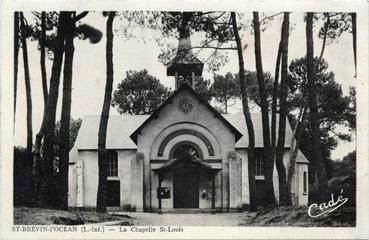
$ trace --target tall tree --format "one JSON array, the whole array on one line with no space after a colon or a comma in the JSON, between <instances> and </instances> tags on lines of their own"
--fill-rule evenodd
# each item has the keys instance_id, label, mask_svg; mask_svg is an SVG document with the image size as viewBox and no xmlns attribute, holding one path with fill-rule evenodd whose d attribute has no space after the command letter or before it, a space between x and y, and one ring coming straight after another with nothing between
<instances>
[{"instance_id":1,"label":"tall tree","mask_svg":"<svg viewBox=\"0 0 369 240\"><path fill-rule=\"evenodd\" d=\"M96 211L99 212L106 212L107 202L106 196L107 188L107 178L106 163L105 161L107 156L106 145L106 135L108 123L109 115L112 93L112 86L114 78L113 57L113 23L115 16L115 12L109 12L106 27L106 83L105 90L104 99L100 122L99 128L98 139L98 162L99 176L97 196Z\"/></svg>"},{"instance_id":2,"label":"tall tree","mask_svg":"<svg viewBox=\"0 0 369 240\"><path fill-rule=\"evenodd\" d=\"M356 28L357 22L356 17L356 13L351 13L352 28L353 46L354 61L355 67L355 78L357 75L357 32Z\"/></svg>"},{"instance_id":3,"label":"tall tree","mask_svg":"<svg viewBox=\"0 0 369 240\"><path fill-rule=\"evenodd\" d=\"M280 68L281 56L281 52L282 46L281 48L282 41L280 41L277 54L277 57L275 69L275 73L273 87L272 95L271 118L271 152L273 157L275 157L276 153L276 141L277 143L276 134L276 118L277 112L278 96L279 76Z\"/></svg>"},{"instance_id":4,"label":"tall tree","mask_svg":"<svg viewBox=\"0 0 369 240\"><path fill-rule=\"evenodd\" d=\"M316 91L316 87L315 85L316 81L316 77L314 61L314 52L313 29L313 23L314 13L308 11L306 19L306 34L307 56L307 71L309 104L310 112L310 117L312 133L313 142L312 143L314 155L313 154L313 159L316 164L317 169L317 177L319 185L318 186L321 200L325 200L327 193L328 184L327 181L326 171L323 160L321 156L320 142L319 129L319 124L317 104Z\"/></svg>"},{"instance_id":5,"label":"tall tree","mask_svg":"<svg viewBox=\"0 0 369 240\"><path fill-rule=\"evenodd\" d=\"M25 84L26 93L27 111L27 151L28 167L32 167L32 146L33 142L32 117L32 102L31 89L30 78L29 67L28 58L27 41L26 26L25 21L26 21L22 12L20 12L20 16L21 38L22 45L23 59L24 70Z\"/></svg>"},{"instance_id":6,"label":"tall tree","mask_svg":"<svg viewBox=\"0 0 369 240\"><path fill-rule=\"evenodd\" d=\"M46 105L48 93L47 82L46 63L45 64L46 58L46 48L45 44L46 40L46 12L43 11L41 14L41 35L39 40L40 52L40 62L41 70L42 84L44 103L44 105Z\"/></svg>"},{"instance_id":7,"label":"tall tree","mask_svg":"<svg viewBox=\"0 0 369 240\"><path fill-rule=\"evenodd\" d=\"M326 159L330 158L330 152L337 147L338 140L350 140L352 132L355 131L356 112L355 107L355 90L351 88L349 96L343 96L341 85L336 82L334 73L328 71L328 64L324 59L320 60L316 57L314 61L316 71L315 93L316 91L317 100L320 137L321 141L320 147L322 159ZM293 126L293 133L297 139L291 145L293 155L297 154L298 147L301 146L301 149L310 161L309 168L309 173L311 181L316 179L315 172L314 152L311 143L313 143L310 125L310 114L308 98L309 93L307 83L306 57L292 60L289 67L289 83L290 89L288 99L289 104L291 125ZM345 127L343 131L339 130Z\"/></svg>"},{"instance_id":8,"label":"tall tree","mask_svg":"<svg viewBox=\"0 0 369 240\"><path fill-rule=\"evenodd\" d=\"M44 118L46 109L48 93L47 83L46 64L46 49L53 51L55 46L56 39L56 35L53 30L58 28L58 14L55 12L41 12L43 13L32 12L33 15L36 16L36 21L34 25L29 27L29 33L32 40L38 40L40 52L40 61L42 84L43 95L44 103ZM47 164L43 160L41 163L41 149L42 141L43 137L44 119L43 120L40 129L36 135L34 147L33 164L32 168L33 182L33 192L35 193L35 197L34 201L39 204L48 205L47 192L48 184L44 181L48 177L46 173ZM52 34L47 35L45 31L50 31ZM52 170L52 164L49 165L49 170ZM50 183L53 180L49 179ZM39 164L42 163L42 166Z\"/></svg>"},{"instance_id":9,"label":"tall tree","mask_svg":"<svg viewBox=\"0 0 369 240\"><path fill-rule=\"evenodd\" d=\"M239 82L232 73L229 72L224 75L214 75L214 81L211 87L212 90L214 94L214 96L216 100L224 105L224 113L228 113L228 106L230 106L229 102L230 100L234 100L235 101L239 96Z\"/></svg>"},{"instance_id":10,"label":"tall tree","mask_svg":"<svg viewBox=\"0 0 369 240\"><path fill-rule=\"evenodd\" d=\"M59 174L59 202L58 206L66 210L68 206L68 200L67 196L68 192L68 173L70 142L70 130L72 94L73 56L74 58L74 38L77 34L76 22L87 16L88 12L83 12L77 15L76 12L68 12L67 21L67 28L65 34L65 49L63 89L63 97L60 129ZM101 38L101 32L87 25L79 25L79 34L83 34L83 38L89 38L91 43L97 43Z\"/></svg>"},{"instance_id":11,"label":"tall tree","mask_svg":"<svg viewBox=\"0 0 369 240\"><path fill-rule=\"evenodd\" d=\"M76 140L82 123L82 119L79 118L75 119L71 118L70 121L70 130L69 128L70 134L69 133L70 139L69 143L70 141L69 149L72 149L74 145ZM60 135L61 121L58 121L56 124L55 130L56 142L56 147L55 145L56 151L56 155L59 156L60 156L59 152L60 146L61 137Z\"/></svg>"},{"instance_id":12,"label":"tall tree","mask_svg":"<svg viewBox=\"0 0 369 240\"><path fill-rule=\"evenodd\" d=\"M195 89L194 89L198 94L204 101L209 102L212 100L213 94L210 84L210 80L206 80L202 77L200 76L196 76L195 79Z\"/></svg>"},{"instance_id":13,"label":"tall tree","mask_svg":"<svg viewBox=\"0 0 369 240\"><path fill-rule=\"evenodd\" d=\"M64 39L67 23L67 12L60 12L59 14L57 34L54 46L54 54L50 84L50 88L46 104L44 111L42 124L39 132L36 136L34 152L34 165L38 166L38 163L41 159L41 147L42 139L44 139L43 148L43 160L38 173L40 176L40 182L41 186L38 186L39 196L41 202L46 205L54 205L55 202L53 190L53 166L55 155L54 149L55 135L55 126L56 110L58 98L60 78L62 63L64 52Z\"/></svg>"},{"instance_id":14,"label":"tall tree","mask_svg":"<svg viewBox=\"0 0 369 240\"><path fill-rule=\"evenodd\" d=\"M58 207L64 209L68 209L68 201L67 197L68 189L68 169L69 161L70 139L71 100L72 94L72 80L73 68L74 46L74 38L76 25L74 19L76 12L68 12L66 22L67 25L65 35L65 56L64 60L63 83L63 92L62 107L60 129L60 141L59 164L59 190Z\"/></svg>"},{"instance_id":15,"label":"tall tree","mask_svg":"<svg viewBox=\"0 0 369 240\"><path fill-rule=\"evenodd\" d=\"M261 107L261 103L259 89L258 80L256 71L245 70L246 87L247 93L249 97L249 101L250 100L258 106ZM265 88L267 96L267 100L268 104L272 102L273 98L272 99L273 89L273 79L270 73L268 72L264 72L263 74L265 86ZM238 76L239 78L238 74L235 74L235 78L239 81Z\"/></svg>"},{"instance_id":16,"label":"tall tree","mask_svg":"<svg viewBox=\"0 0 369 240\"><path fill-rule=\"evenodd\" d=\"M324 52L326 44L330 44L334 40L340 37L343 33L347 31L351 31L352 35L353 43L353 49L355 68L355 78L356 76L356 13L336 12L326 12L322 13L314 13L314 20L320 20L322 17L323 25L319 30L318 37L322 39L322 44L320 56L319 58L322 59Z\"/></svg>"},{"instance_id":17,"label":"tall tree","mask_svg":"<svg viewBox=\"0 0 369 240\"><path fill-rule=\"evenodd\" d=\"M238 32L238 28L236 20L236 16L235 12L231 12L231 16L232 26L237 47L238 60L239 64L239 78L240 82L243 112L245 119L248 132L249 143L248 150L248 171L249 189L250 207L250 211L256 211L257 209L256 189L255 176L256 159L255 156L255 134L248 103L248 98L246 90L246 85L244 64L243 55L243 48L240 37Z\"/></svg>"},{"instance_id":18,"label":"tall tree","mask_svg":"<svg viewBox=\"0 0 369 240\"><path fill-rule=\"evenodd\" d=\"M61 71L65 44L67 48L64 69L64 76L62 116L61 130L62 139L68 142L70 112L71 102L71 86L74 46L72 38L77 37L81 39L89 39L91 43L96 43L101 40L102 33L96 29L85 24L79 24L76 28L76 23L88 14L88 12L83 12L77 15L73 12L59 12L57 20L58 24L54 24L56 13L46 13L46 29L52 29L57 25L57 30L56 35L46 36L45 48L46 47L53 52L53 61L52 72L50 82L50 88L44 110L44 115L42 124L39 132L36 136L34 155L34 169L35 175L42 175L41 182L46 186L40 186L44 194L40 194L51 196L51 198L43 197L43 201L51 205L65 207L68 182L68 161L69 143L61 141L59 155L61 157L59 177L53 172L53 163L55 159L55 128L56 110L59 88ZM33 38L38 40L42 39L42 20L40 31L36 21L36 25L32 30ZM56 189L52 186L58 181L63 186L62 190L56 193L50 194ZM41 159L41 148L42 140L44 140L43 145L43 166L38 166ZM42 13L32 12L36 17L42 19ZM54 198L64 199L62 204ZM45 185L45 179L49 180ZM41 173L37 173L40 169Z\"/></svg>"},{"instance_id":19,"label":"tall tree","mask_svg":"<svg viewBox=\"0 0 369 240\"><path fill-rule=\"evenodd\" d=\"M330 14L328 13L323 13L324 18L326 18L326 22L324 24L323 28L320 32L322 36L323 40L322 45L320 56L319 58L322 59L323 57L324 52L326 44L328 32L330 25Z\"/></svg>"},{"instance_id":20,"label":"tall tree","mask_svg":"<svg viewBox=\"0 0 369 240\"><path fill-rule=\"evenodd\" d=\"M278 133L278 139L276 151L276 167L278 172L279 192L279 201L280 205L289 205L288 188L287 182L286 168L283 162L283 158L285 147L286 124L286 120L288 108L287 98L288 92L287 80L288 68L288 49L289 27L289 13L285 12L282 27L281 52L282 58L281 75L280 98L279 124Z\"/></svg>"},{"instance_id":21,"label":"tall tree","mask_svg":"<svg viewBox=\"0 0 369 240\"><path fill-rule=\"evenodd\" d=\"M114 91L112 105L117 107L119 113L126 113L138 115L143 114L150 114L154 112L160 105L169 96L170 92L167 88L160 83L159 79L149 74L146 69L139 71L127 71L125 79L121 81L118 85L118 89Z\"/></svg>"},{"instance_id":22,"label":"tall tree","mask_svg":"<svg viewBox=\"0 0 369 240\"><path fill-rule=\"evenodd\" d=\"M19 12L14 12L14 117L13 122L15 123L16 108L17 92L18 71L18 67L19 47ZM14 127L13 132L15 129Z\"/></svg>"},{"instance_id":23,"label":"tall tree","mask_svg":"<svg viewBox=\"0 0 369 240\"><path fill-rule=\"evenodd\" d=\"M266 199L265 200L266 204L271 206L275 205L275 199L273 181L273 176L274 162L271 153L270 129L269 126L269 105L267 101L267 97L266 86L264 79L262 64L260 36L260 25L259 16L258 12L253 12L253 23L255 42L255 60L259 90L262 117L263 139L263 143L264 147L263 149L263 153L265 164L265 183Z\"/></svg>"}]
</instances>

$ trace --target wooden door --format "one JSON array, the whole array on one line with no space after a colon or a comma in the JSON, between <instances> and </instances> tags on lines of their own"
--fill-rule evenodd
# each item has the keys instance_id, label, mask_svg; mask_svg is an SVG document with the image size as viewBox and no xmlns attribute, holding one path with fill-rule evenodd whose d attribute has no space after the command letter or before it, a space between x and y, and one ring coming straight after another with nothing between
<instances>
[{"instance_id":1,"label":"wooden door","mask_svg":"<svg viewBox=\"0 0 369 240\"><path fill-rule=\"evenodd\" d=\"M182 167L177 169L173 173L173 186L174 208L199 208L199 174L194 168L186 169Z\"/></svg>"}]
</instances>

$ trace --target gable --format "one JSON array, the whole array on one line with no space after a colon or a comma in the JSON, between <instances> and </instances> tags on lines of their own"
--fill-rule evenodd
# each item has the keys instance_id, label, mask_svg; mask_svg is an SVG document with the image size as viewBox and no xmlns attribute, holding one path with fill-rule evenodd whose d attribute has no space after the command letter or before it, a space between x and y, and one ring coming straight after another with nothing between
<instances>
[{"instance_id":1,"label":"gable","mask_svg":"<svg viewBox=\"0 0 369 240\"><path fill-rule=\"evenodd\" d=\"M134 131L130 137L137 144L137 135L152 121L166 114L166 112L170 112L171 116L175 118L182 117L182 119L178 119L177 123L178 122L183 122L187 121L192 122L198 122L200 118L205 116L206 113L209 119L215 118L219 122L219 126L223 126L233 133L235 137L235 141L237 141L242 137L242 133L230 123L217 111L208 103L201 98L191 87L184 85L177 90L147 119ZM165 121L162 117L160 121ZM205 126L207 121L205 119Z\"/></svg>"}]
</instances>

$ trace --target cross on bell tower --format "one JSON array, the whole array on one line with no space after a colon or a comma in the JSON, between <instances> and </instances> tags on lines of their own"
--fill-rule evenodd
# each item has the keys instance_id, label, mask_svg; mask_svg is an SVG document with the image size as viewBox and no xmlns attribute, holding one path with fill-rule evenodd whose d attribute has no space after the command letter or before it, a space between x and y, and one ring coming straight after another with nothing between
<instances>
[{"instance_id":1,"label":"cross on bell tower","mask_svg":"<svg viewBox=\"0 0 369 240\"><path fill-rule=\"evenodd\" d=\"M194 56L191 47L191 43L189 30L187 28L187 24L186 20L185 13L183 15L184 23L179 29L180 34L177 52L175 57L171 60L167 66L167 76L175 76L175 91L184 84L188 85L194 89L195 87L195 80L196 76L201 76L203 69L203 63L198 59Z\"/></svg>"}]
</instances>

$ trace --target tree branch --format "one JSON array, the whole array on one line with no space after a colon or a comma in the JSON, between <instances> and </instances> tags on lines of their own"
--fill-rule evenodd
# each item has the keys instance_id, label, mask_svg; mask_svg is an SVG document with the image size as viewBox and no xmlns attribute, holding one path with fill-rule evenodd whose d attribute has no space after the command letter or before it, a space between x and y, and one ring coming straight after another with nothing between
<instances>
[{"instance_id":1,"label":"tree branch","mask_svg":"<svg viewBox=\"0 0 369 240\"><path fill-rule=\"evenodd\" d=\"M221 13L219 16L213 18L213 20L219 19L219 18L223 16L226 12Z\"/></svg>"},{"instance_id":2,"label":"tree branch","mask_svg":"<svg viewBox=\"0 0 369 240\"><path fill-rule=\"evenodd\" d=\"M30 12L33 13L31 14L38 18L41 18L41 14L38 12L34 11Z\"/></svg>"},{"instance_id":3,"label":"tree branch","mask_svg":"<svg viewBox=\"0 0 369 240\"><path fill-rule=\"evenodd\" d=\"M271 19L278 15L282 14L285 12L279 12L279 13L263 18L260 22L260 24L269 19Z\"/></svg>"},{"instance_id":4,"label":"tree branch","mask_svg":"<svg viewBox=\"0 0 369 240\"><path fill-rule=\"evenodd\" d=\"M85 17L88 13L88 11L85 11L77 15L73 18L72 17L72 21L75 21L76 22L80 20Z\"/></svg>"},{"instance_id":5,"label":"tree branch","mask_svg":"<svg viewBox=\"0 0 369 240\"><path fill-rule=\"evenodd\" d=\"M196 49L200 48L205 49L209 49L224 50L237 50L237 48L233 47L223 47L207 46L200 46L198 47L192 47L192 49Z\"/></svg>"}]
</instances>

